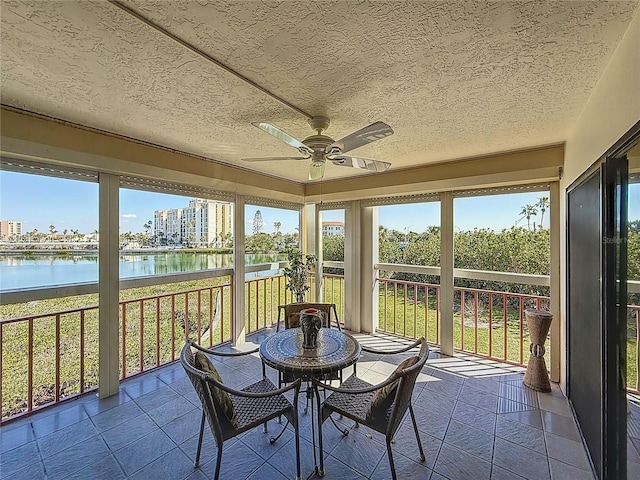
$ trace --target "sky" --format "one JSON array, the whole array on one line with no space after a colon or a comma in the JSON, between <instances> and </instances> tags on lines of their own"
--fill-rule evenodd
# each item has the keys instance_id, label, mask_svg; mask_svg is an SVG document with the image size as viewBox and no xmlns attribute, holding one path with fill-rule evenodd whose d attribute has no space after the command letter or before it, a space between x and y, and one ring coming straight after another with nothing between
<instances>
[{"instance_id":1,"label":"sky","mask_svg":"<svg viewBox=\"0 0 640 480\"><path fill-rule=\"evenodd\" d=\"M17 220L23 222L23 231L27 232L36 229L41 232L49 232L49 226L53 225L58 232L76 229L83 233L90 233L98 228L98 185L94 183L28 174L0 171L0 220ZM518 194L460 198L454 200L454 230L467 230L475 228L490 228L498 230L516 225L527 228L527 219L521 219L520 211L524 205L536 203L541 196L549 196L547 191ZM187 207L190 197L120 189L120 232L144 232L143 225L149 220L153 221L155 210ZM407 231L422 232L432 225L439 225L439 202L379 207L379 219L380 225L403 232ZM280 232L293 234L298 226L299 212L258 206L247 205L245 210L246 230L250 234L256 210L260 210L263 221L263 232L274 233L274 222L281 222ZM640 219L640 184L633 184L629 191L629 220ZM340 211L325 211L322 219L326 221L344 221L344 213ZM539 224L541 217L540 212L530 220ZM544 227L548 227L548 214L544 214Z\"/></svg>"}]
</instances>

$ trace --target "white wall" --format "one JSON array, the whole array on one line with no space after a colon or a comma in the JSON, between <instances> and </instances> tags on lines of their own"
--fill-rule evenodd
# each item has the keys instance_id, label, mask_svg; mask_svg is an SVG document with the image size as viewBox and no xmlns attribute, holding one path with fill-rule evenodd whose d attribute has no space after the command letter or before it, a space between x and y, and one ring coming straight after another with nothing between
<instances>
[{"instance_id":1,"label":"white wall","mask_svg":"<svg viewBox=\"0 0 640 480\"><path fill-rule=\"evenodd\" d=\"M561 226L561 297L561 337L562 358L564 358L566 341L566 321L564 317L566 310L566 189L636 123L640 120L640 9L639 9L599 81L590 99L573 128L566 142L565 151L564 177L561 181L560 210ZM562 361L561 376L561 384L564 388L566 380L566 363Z\"/></svg>"}]
</instances>

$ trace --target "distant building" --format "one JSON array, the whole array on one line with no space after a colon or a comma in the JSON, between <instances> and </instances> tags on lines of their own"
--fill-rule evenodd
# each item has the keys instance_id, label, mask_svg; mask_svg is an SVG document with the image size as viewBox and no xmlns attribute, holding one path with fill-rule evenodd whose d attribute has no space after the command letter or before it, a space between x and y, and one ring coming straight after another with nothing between
<instances>
[{"instance_id":1,"label":"distant building","mask_svg":"<svg viewBox=\"0 0 640 480\"><path fill-rule=\"evenodd\" d=\"M195 246L204 247L208 246L223 247L225 238L230 238L232 229L232 207L230 203L204 199L190 199L188 207L168 210L156 210L154 214L154 235L158 242L168 244L184 244L188 243Z\"/></svg>"},{"instance_id":2,"label":"distant building","mask_svg":"<svg viewBox=\"0 0 640 480\"><path fill-rule=\"evenodd\" d=\"M344 222L334 221L327 221L322 223L322 236L344 236Z\"/></svg>"},{"instance_id":3,"label":"distant building","mask_svg":"<svg viewBox=\"0 0 640 480\"><path fill-rule=\"evenodd\" d=\"M22 235L22 222L20 221L11 220L7 221L3 220L4 221L0 221L0 240L6 241L16 239Z\"/></svg>"}]
</instances>

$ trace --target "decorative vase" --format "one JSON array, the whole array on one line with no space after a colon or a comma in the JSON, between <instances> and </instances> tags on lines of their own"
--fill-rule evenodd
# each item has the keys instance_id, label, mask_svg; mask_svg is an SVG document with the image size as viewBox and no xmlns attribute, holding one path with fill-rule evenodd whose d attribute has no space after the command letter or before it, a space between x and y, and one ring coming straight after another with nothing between
<instances>
[{"instance_id":1,"label":"decorative vase","mask_svg":"<svg viewBox=\"0 0 640 480\"><path fill-rule=\"evenodd\" d=\"M523 381L524 385L534 390L544 392L551 392L551 387L544 358L545 350L544 344L553 318L552 314L546 310L528 309L525 312L529 333L531 341L530 348L531 355Z\"/></svg>"},{"instance_id":2,"label":"decorative vase","mask_svg":"<svg viewBox=\"0 0 640 480\"><path fill-rule=\"evenodd\" d=\"M301 311L300 316L300 325L303 335L303 348L310 349L317 348L317 337L322 324L321 312L316 309L310 308Z\"/></svg>"}]
</instances>

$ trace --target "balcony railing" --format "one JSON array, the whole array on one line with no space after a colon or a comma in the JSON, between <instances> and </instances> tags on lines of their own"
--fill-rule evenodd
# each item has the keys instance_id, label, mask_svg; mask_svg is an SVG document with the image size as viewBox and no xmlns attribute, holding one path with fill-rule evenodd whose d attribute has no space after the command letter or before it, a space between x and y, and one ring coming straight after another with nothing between
<instances>
[{"instance_id":1,"label":"balcony railing","mask_svg":"<svg viewBox=\"0 0 640 480\"><path fill-rule=\"evenodd\" d=\"M640 309L640 305L627 305L627 316L628 320L627 327L627 390L640 395Z\"/></svg>"},{"instance_id":2,"label":"balcony railing","mask_svg":"<svg viewBox=\"0 0 640 480\"><path fill-rule=\"evenodd\" d=\"M286 282L283 275L275 275L277 276L261 277L249 280L245 282L245 322L247 333L251 333L256 331L273 325L277 322L278 316L278 305L285 304L292 301L292 294L286 288Z\"/></svg>"},{"instance_id":3,"label":"balcony railing","mask_svg":"<svg viewBox=\"0 0 640 480\"><path fill-rule=\"evenodd\" d=\"M2 320L0 326L0 421L4 422L36 410L96 389L98 381L98 306L89 306L56 312ZM233 340L232 278L226 269L215 274L223 281L216 285L124 300L120 302L120 377L124 379L175 360L182 342L189 336L210 347ZM519 365L527 361L528 334L524 324L524 309L529 308L548 308L549 297L467 288L455 288L454 327L454 347L462 351ZM379 315L378 330L410 338L424 336L433 344L440 344L440 285L379 278ZM277 275L251 278L245 282L245 319L248 333L270 326L276 323L278 305L293 301L283 276ZM628 390L640 393L637 373L640 369L640 306L628 305L630 328L636 327L628 344ZM325 302L336 303L340 318L344 322L344 276L324 273L322 291ZM138 279L122 282L122 286L130 288L176 282L177 278L195 280L201 279L202 273L184 275ZM39 291L38 296L52 299L51 292ZM267 270L274 266L263 266Z\"/></svg>"},{"instance_id":4,"label":"balcony railing","mask_svg":"<svg viewBox=\"0 0 640 480\"><path fill-rule=\"evenodd\" d=\"M322 292L324 302L336 304L337 313L340 321L344 322L345 315L344 294L344 277L343 275L323 273Z\"/></svg>"},{"instance_id":5,"label":"balcony railing","mask_svg":"<svg viewBox=\"0 0 640 480\"><path fill-rule=\"evenodd\" d=\"M379 315L377 331L381 331L414 339L424 336L430 343L439 345L440 341L439 332L439 321L440 317L439 304L440 286L435 284L420 283L397 280L378 278L379 286Z\"/></svg>"},{"instance_id":6,"label":"balcony railing","mask_svg":"<svg viewBox=\"0 0 640 480\"><path fill-rule=\"evenodd\" d=\"M70 310L4 320L0 321L0 366L0 418L4 421L96 389L98 384L98 306L90 306ZM232 340L231 284L226 284L128 300L120 302L120 378L124 379L175 360L184 340L189 336L209 347Z\"/></svg>"},{"instance_id":7,"label":"balcony railing","mask_svg":"<svg viewBox=\"0 0 640 480\"><path fill-rule=\"evenodd\" d=\"M524 367L528 361L528 347L530 343L524 312L527 308L549 309L549 297L469 288L455 287L454 292L454 346L456 350ZM431 344L440 344L440 285L383 278L379 278L379 320L377 330L410 338L417 338L424 335ZM628 304L627 309L627 391L640 395L640 305ZM497 281L539 285L549 285L543 276L511 274L502 272L485 272L461 269L454 269L456 278ZM427 267L408 265L379 264L380 270L430 275L438 275L440 270L435 267ZM628 293L640 294L640 281L628 281ZM550 347L545 352L546 364L550 365Z\"/></svg>"},{"instance_id":8,"label":"balcony railing","mask_svg":"<svg viewBox=\"0 0 640 480\"><path fill-rule=\"evenodd\" d=\"M529 338L525 323L524 312L527 308L549 309L549 298L545 296L530 295L468 288L454 288L454 349L516 365L526 365L525 346L529 345ZM378 330L414 339L424 335L430 343L439 344L440 310L440 285L380 278L380 312ZM549 360L547 352L547 364Z\"/></svg>"},{"instance_id":9,"label":"balcony railing","mask_svg":"<svg viewBox=\"0 0 640 480\"><path fill-rule=\"evenodd\" d=\"M231 299L231 283L215 286L188 290L180 292L125 301L120 302L120 332L121 336L120 349L121 366L120 371L121 379L137 374L175 360L186 338L195 338L199 344L210 347L232 340L233 311Z\"/></svg>"}]
</instances>

